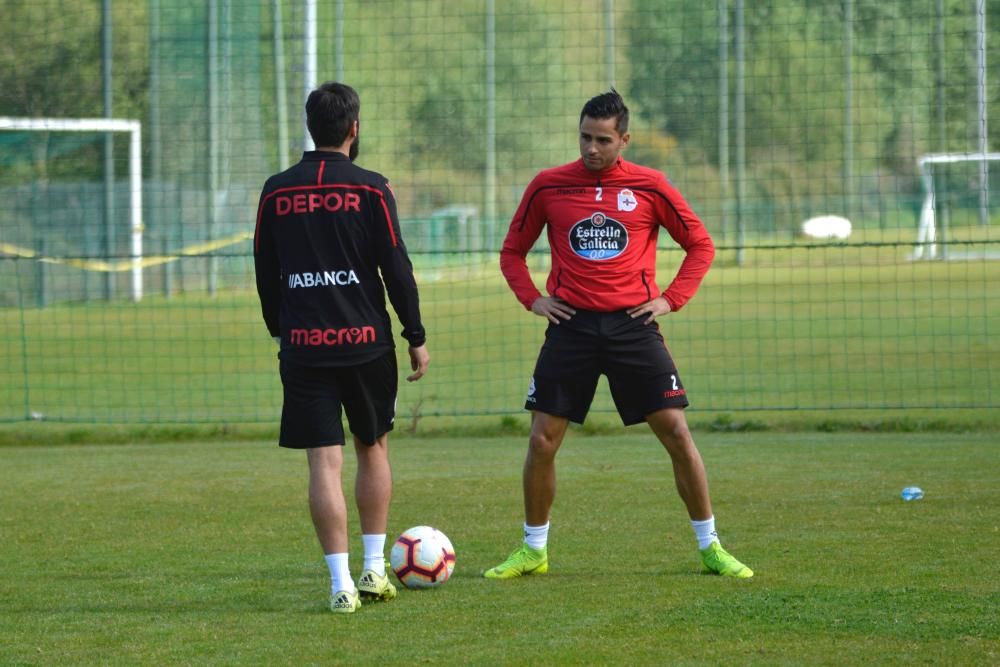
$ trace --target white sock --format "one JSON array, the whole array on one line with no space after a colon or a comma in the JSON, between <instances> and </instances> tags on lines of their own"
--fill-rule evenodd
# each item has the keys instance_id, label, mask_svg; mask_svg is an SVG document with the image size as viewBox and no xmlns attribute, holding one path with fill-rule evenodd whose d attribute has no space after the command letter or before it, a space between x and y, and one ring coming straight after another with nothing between
<instances>
[{"instance_id":1,"label":"white sock","mask_svg":"<svg viewBox=\"0 0 1000 667\"><path fill-rule=\"evenodd\" d=\"M350 575L348 564L348 553L335 553L326 555L324 557L330 572L331 580L331 590L334 595L340 591L355 591L355 586L353 580Z\"/></svg>"},{"instance_id":2,"label":"white sock","mask_svg":"<svg viewBox=\"0 0 1000 667\"><path fill-rule=\"evenodd\" d=\"M524 522L524 543L537 550L546 548L550 522L539 526L530 526Z\"/></svg>"},{"instance_id":3,"label":"white sock","mask_svg":"<svg viewBox=\"0 0 1000 667\"><path fill-rule=\"evenodd\" d=\"M364 562L363 569L373 571L380 576L385 575L384 548L386 538L386 534L363 534L362 539L364 547Z\"/></svg>"},{"instance_id":4,"label":"white sock","mask_svg":"<svg viewBox=\"0 0 1000 667\"><path fill-rule=\"evenodd\" d=\"M706 520L700 521L692 520L691 523L697 538L699 549L704 549L711 545L712 542L719 542L718 536L715 527L715 521L714 516Z\"/></svg>"}]
</instances>

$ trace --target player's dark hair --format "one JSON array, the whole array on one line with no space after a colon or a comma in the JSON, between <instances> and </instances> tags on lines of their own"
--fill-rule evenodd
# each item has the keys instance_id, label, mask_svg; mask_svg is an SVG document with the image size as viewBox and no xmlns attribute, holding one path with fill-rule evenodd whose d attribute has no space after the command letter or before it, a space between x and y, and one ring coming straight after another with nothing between
<instances>
[{"instance_id":1,"label":"player's dark hair","mask_svg":"<svg viewBox=\"0 0 1000 667\"><path fill-rule=\"evenodd\" d=\"M353 123L359 119L360 100L356 91L348 85L331 81L323 84L309 94L305 107L307 118L307 127L316 147L340 147L347 138Z\"/></svg>"},{"instance_id":2,"label":"player's dark hair","mask_svg":"<svg viewBox=\"0 0 1000 667\"><path fill-rule=\"evenodd\" d=\"M629 119L629 111L620 94L612 87L609 92L603 93L592 98L585 104L581 112L580 119L581 124L585 116L601 120L611 118L616 118L615 129L619 134L624 134L628 131Z\"/></svg>"}]
</instances>

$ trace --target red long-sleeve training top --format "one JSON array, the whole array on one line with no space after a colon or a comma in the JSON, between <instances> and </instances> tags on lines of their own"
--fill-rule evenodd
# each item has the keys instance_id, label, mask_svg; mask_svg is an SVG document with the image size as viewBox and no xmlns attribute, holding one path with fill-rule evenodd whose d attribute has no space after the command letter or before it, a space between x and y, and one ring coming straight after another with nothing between
<instances>
[{"instance_id":1,"label":"red long-sleeve training top","mask_svg":"<svg viewBox=\"0 0 1000 667\"><path fill-rule=\"evenodd\" d=\"M687 253L673 280L662 294L676 312L694 296L714 257L715 249L707 230L682 197L661 172L619 159L615 164L599 172L589 171L581 160L540 172L528 186L508 231L500 255L500 269L519 301L528 309L541 294L532 281L525 258L546 226L552 261L546 287L548 293L579 309L608 312L637 306L661 295L655 281L655 259L658 230L662 226Z\"/></svg>"}]
</instances>

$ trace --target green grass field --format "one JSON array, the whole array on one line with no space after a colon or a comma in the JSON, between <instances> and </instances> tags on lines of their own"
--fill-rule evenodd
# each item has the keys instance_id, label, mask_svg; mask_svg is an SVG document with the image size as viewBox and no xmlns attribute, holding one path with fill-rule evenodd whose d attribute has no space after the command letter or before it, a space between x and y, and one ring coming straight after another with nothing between
<instances>
[{"instance_id":1,"label":"green grass field","mask_svg":"<svg viewBox=\"0 0 1000 667\"><path fill-rule=\"evenodd\" d=\"M659 320L695 408L712 413L775 410L787 412L818 411L829 417L846 410L881 411L901 408L922 417L932 408L941 416L958 407L998 413L1000 384L1000 320L1000 261L910 262L904 258L911 245L815 246L747 249L745 267L733 266L733 252L724 250L695 299L682 311ZM92 423L274 424L280 399L275 350L260 319L249 261L232 263L243 268L225 278L226 289L214 298L192 292L167 299L152 292L140 303L117 302L0 309L0 421L43 420ZM431 372L422 382L401 389L399 411L402 419L442 416L499 416L519 413L544 329L545 321L526 312L508 291L492 256L450 267L437 257L417 256L417 263L432 360ZM674 273L680 252L662 252L661 283ZM605 389L595 401L595 415L610 414L613 406ZM547 271L537 264L534 275L540 281Z\"/></svg>"},{"instance_id":2,"label":"green grass field","mask_svg":"<svg viewBox=\"0 0 1000 667\"><path fill-rule=\"evenodd\" d=\"M459 556L454 578L438 590L403 593L392 603L365 606L352 617L333 616L324 610L328 578L307 515L303 456L262 441L97 445L5 446L0 452L0 536L0 665L174 664L255 665L357 664L624 665L701 664L997 664L1000 660L1000 589L993 566L1000 543L1000 456L994 434L696 434L708 468L723 543L758 573L750 582L700 575L692 532L675 493L667 457L641 428L614 435L569 437L559 458L560 490L553 516L549 576L488 583L479 573L505 556L520 538L520 470L525 442L521 437L470 439L397 436L392 444L396 486L390 532L429 522L449 533ZM913 483L925 489L925 499L904 504L898 491ZM360 564L358 531L352 508L352 570ZM348 454L347 489L350 494L354 457Z\"/></svg>"}]
</instances>

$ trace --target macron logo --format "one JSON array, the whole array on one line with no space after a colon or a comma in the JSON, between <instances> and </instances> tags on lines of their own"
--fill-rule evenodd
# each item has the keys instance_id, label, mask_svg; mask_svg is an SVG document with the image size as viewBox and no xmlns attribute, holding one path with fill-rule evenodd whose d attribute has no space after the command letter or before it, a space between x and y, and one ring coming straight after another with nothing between
<instances>
[{"instance_id":1,"label":"macron logo","mask_svg":"<svg viewBox=\"0 0 1000 667\"><path fill-rule=\"evenodd\" d=\"M360 281L356 274L353 270L338 270L334 271L301 273L293 273L288 275L287 285L290 289L332 286L344 286L354 284L360 284Z\"/></svg>"},{"instance_id":2,"label":"macron logo","mask_svg":"<svg viewBox=\"0 0 1000 667\"><path fill-rule=\"evenodd\" d=\"M290 344L294 346L330 346L364 344L376 342L376 332L372 326L362 326L337 329L330 328L326 329L291 329L289 337Z\"/></svg>"}]
</instances>

